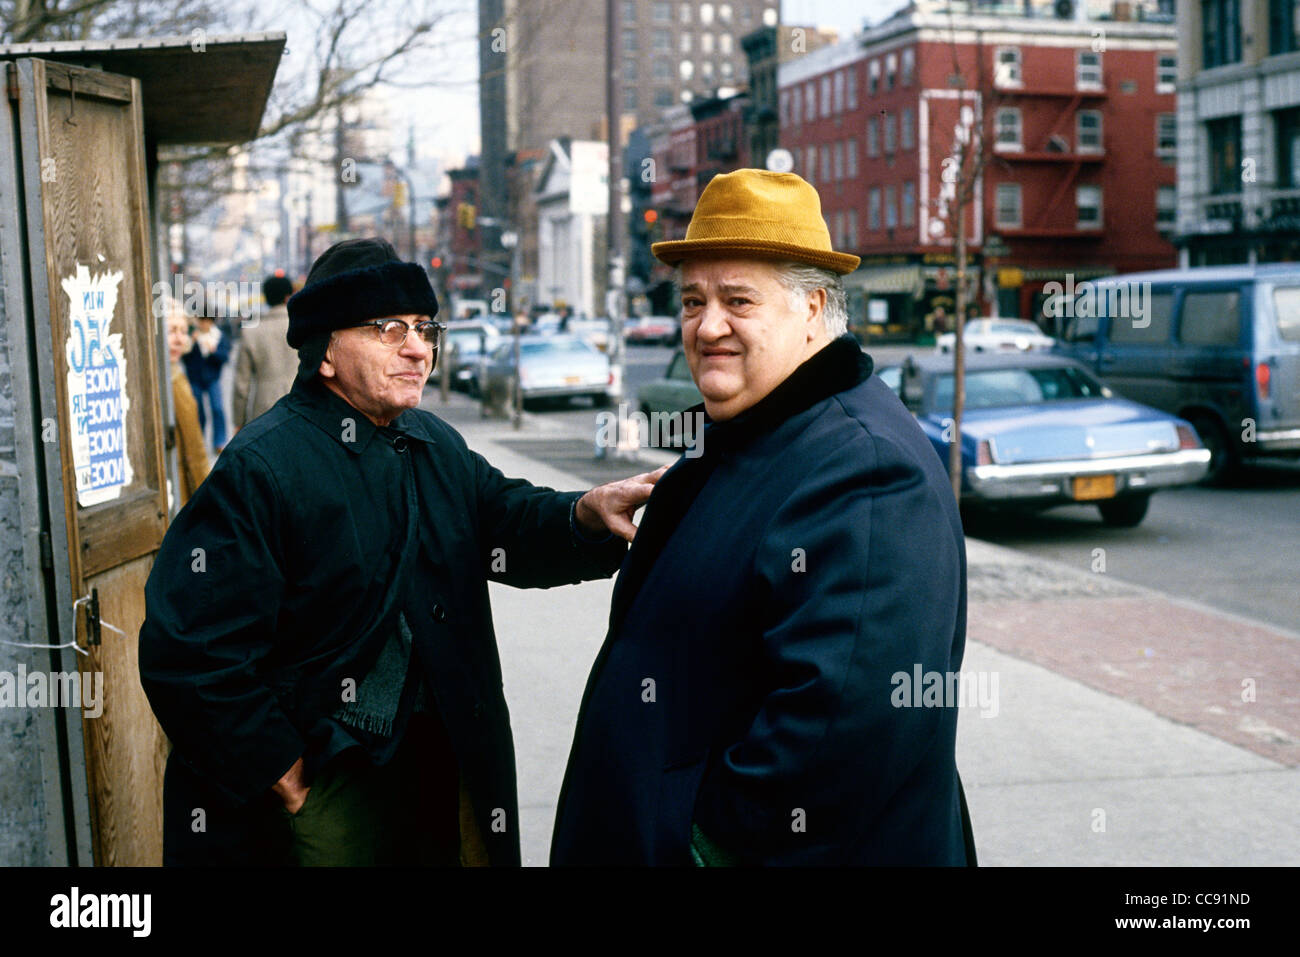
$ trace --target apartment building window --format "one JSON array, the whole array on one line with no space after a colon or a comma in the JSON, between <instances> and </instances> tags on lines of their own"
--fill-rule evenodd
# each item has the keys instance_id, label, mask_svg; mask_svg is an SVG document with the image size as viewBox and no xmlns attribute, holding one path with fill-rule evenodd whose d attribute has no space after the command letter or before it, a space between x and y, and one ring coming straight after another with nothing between
<instances>
[{"instance_id":1,"label":"apartment building window","mask_svg":"<svg viewBox=\"0 0 1300 957\"><path fill-rule=\"evenodd\" d=\"M692 79L694 72L694 63L689 60L684 60L679 62L679 76L683 82L688 82Z\"/></svg>"},{"instance_id":2,"label":"apartment building window","mask_svg":"<svg viewBox=\"0 0 1300 957\"><path fill-rule=\"evenodd\" d=\"M1076 65L1076 89L1100 89L1102 85L1101 53L1092 51L1078 51Z\"/></svg>"},{"instance_id":3,"label":"apartment building window","mask_svg":"<svg viewBox=\"0 0 1300 957\"><path fill-rule=\"evenodd\" d=\"M857 91L857 70L856 65L851 67L846 71L847 101L847 109L851 111L856 110L858 106Z\"/></svg>"},{"instance_id":4,"label":"apartment building window","mask_svg":"<svg viewBox=\"0 0 1300 957\"><path fill-rule=\"evenodd\" d=\"M900 149L909 150L915 147L915 125L914 112L911 107L904 107L900 115Z\"/></svg>"},{"instance_id":5,"label":"apartment building window","mask_svg":"<svg viewBox=\"0 0 1300 957\"><path fill-rule=\"evenodd\" d=\"M996 114L995 125L996 131L995 150L1022 150L1021 113L1018 108L999 108Z\"/></svg>"},{"instance_id":6,"label":"apartment building window","mask_svg":"<svg viewBox=\"0 0 1300 957\"><path fill-rule=\"evenodd\" d=\"M722 78L728 80L732 78L734 70L733 64L729 60L721 62L719 67L719 71Z\"/></svg>"},{"instance_id":7,"label":"apartment building window","mask_svg":"<svg viewBox=\"0 0 1300 957\"><path fill-rule=\"evenodd\" d=\"M672 89L660 87L655 89L654 98L654 106L661 108L665 108L673 104L673 96Z\"/></svg>"},{"instance_id":8,"label":"apartment building window","mask_svg":"<svg viewBox=\"0 0 1300 957\"><path fill-rule=\"evenodd\" d=\"M660 57L656 57L653 62L653 76L656 81L667 81L671 79L671 65L668 59Z\"/></svg>"},{"instance_id":9,"label":"apartment building window","mask_svg":"<svg viewBox=\"0 0 1300 957\"><path fill-rule=\"evenodd\" d=\"M791 123L795 126L801 125L802 121L802 114L801 109L802 97L799 87L786 91L790 101Z\"/></svg>"},{"instance_id":10,"label":"apartment building window","mask_svg":"<svg viewBox=\"0 0 1300 957\"><path fill-rule=\"evenodd\" d=\"M870 116L867 122L867 155L871 157L878 157L880 154L879 139L879 130L878 117Z\"/></svg>"},{"instance_id":11,"label":"apartment building window","mask_svg":"<svg viewBox=\"0 0 1300 957\"><path fill-rule=\"evenodd\" d=\"M868 230L878 230L880 227L881 215L881 192L879 187L873 187L869 190L868 197Z\"/></svg>"},{"instance_id":12,"label":"apartment building window","mask_svg":"<svg viewBox=\"0 0 1300 957\"><path fill-rule=\"evenodd\" d=\"M627 111L634 111L638 109L637 87L633 86L624 87L624 109Z\"/></svg>"},{"instance_id":13,"label":"apartment building window","mask_svg":"<svg viewBox=\"0 0 1300 957\"><path fill-rule=\"evenodd\" d=\"M707 25L712 24L714 9L712 3L702 3L699 9L699 19L702 24Z\"/></svg>"},{"instance_id":14,"label":"apartment building window","mask_svg":"<svg viewBox=\"0 0 1300 957\"><path fill-rule=\"evenodd\" d=\"M623 48L625 52L638 52L637 31L633 29L623 29Z\"/></svg>"},{"instance_id":15,"label":"apartment building window","mask_svg":"<svg viewBox=\"0 0 1300 957\"><path fill-rule=\"evenodd\" d=\"M1157 155L1163 158L1171 158L1176 154L1177 139L1176 113L1162 113L1157 115L1156 148Z\"/></svg>"},{"instance_id":16,"label":"apartment building window","mask_svg":"<svg viewBox=\"0 0 1300 957\"><path fill-rule=\"evenodd\" d=\"M902 193L902 202L901 219L903 227L910 227L915 225L916 206L915 191L915 185L913 181L908 181L903 184Z\"/></svg>"},{"instance_id":17,"label":"apartment building window","mask_svg":"<svg viewBox=\"0 0 1300 957\"><path fill-rule=\"evenodd\" d=\"M623 65L623 79L627 81L636 81L638 74L638 60L634 58L625 58Z\"/></svg>"},{"instance_id":18,"label":"apartment building window","mask_svg":"<svg viewBox=\"0 0 1300 957\"><path fill-rule=\"evenodd\" d=\"M805 87L805 114L808 122L813 122L816 118L816 94L815 85L810 81Z\"/></svg>"},{"instance_id":19,"label":"apartment building window","mask_svg":"<svg viewBox=\"0 0 1300 957\"><path fill-rule=\"evenodd\" d=\"M1163 232L1173 231L1176 223L1176 187L1171 185L1162 185L1157 187L1156 202L1156 226L1158 231Z\"/></svg>"},{"instance_id":20,"label":"apartment building window","mask_svg":"<svg viewBox=\"0 0 1300 957\"><path fill-rule=\"evenodd\" d=\"M679 19L682 24L689 24L692 19L692 3L688 2L681 2L679 5Z\"/></svg>"},{"instance_id":21,"label":"apartment building window","mask_svg":"<svg viewBox=\"0 0 1300 957\"><path fill-rule=\"evenodd\" d=\"M844 75L844 71L837 71L834 75L834 85L833 112L837 114L843 112L844 108L844 94L845 90Z\"/></svg>"},{"instance_id":22,"label":"apartment building window","mask_svg":"<svg viewBox=\"0 0 1300 957\"><path fill-rule=\"evenodd\" d=\"M714 72L714 65L712 61L703 61L700 66L701 76L704 80L711 80Z\"/></svg>"},{"instance_id":23,"label":"apartment building window","mask_svg":"<svg viewBox=\"0 0 1300 957\"><path fill-rule=\"evenodd\" d=\"M1176 91L1177 73L1177 61L1176 56L1171 54L1157 56L1156 93L1172 93Z\"/></svg>"},{"instance_id":24,"label":"apartment building window","mask_svg":"<svg viewBox=\"0 0 1300 957\"><path fill-rule=\"evenodd\" d=\"M851 137L846 143L846 168L848 179L855 179L858 173L856 139Z\"/></svg>"},{"instance_id":25,"label":"apartment building window","mask_svg":"<svg viewBox=\"0 0 1300 957\"><path fill-rule=\"evenodd\" d=\"M1274 112L1277 150L1277 184L1279 188L1300 188L1300 107Z\"/></svg>"},{"instance_id":26,"label":"apartment building window","mask_svg":"<svg viewBox=\"0 0 1300 957\"><path fill-rule=\"evenodd\" d=\"M1022 83L1021 52L1018 47L998 47L995 53L995 85L999 87L1020 87Z\"/></svg>"},{"instance_id":27,"label":"apartment building window","mask_svg":"<svg viewBox=\"0 0 1300 957\"><path fill-rule=\"evenodd\" d=\"M671 22L671 5L667 2L655 2L653 8L653 18L655 22L663 23L667 23Z\"/></svg>"},{"instance_id":28,"label":"apartment building window","mask_svg":"<svg viewBox=\"0 0 1300 957\"><path fill-rule=\"evenodd\" d=\"M729 34L723 34L718 37L719 48L719 52L724 55L731 55L733 51L733 37Z\"/></svg>"},{"instance_id":29,"label":"apartment building window","mask_svg":"<svg viewBox=\"0 0 1300 957\"><path fill-rule=\"evenodd\" d=\"M885 218L885 226L891 229L897 227L898 223L896 200L896 187L891 184L886 186L884 190Z\"/></svg>"},{"instance_id":30,"label":"apartment building window","mask_svg":"<svg viewBox=\"0 0 1300 957\"><path fill-rule=\"evenodd\" d=\"M880 68L880 63L877 59L869 62L868 73L868 91L870 95L874 95L879 91Z\"/></svg>"},{"instance_id":31,"label":"apartment building window","mask_svg":"<svg viewBox=\"0 0 1300 957\"><path fill-rule=\"evenodd\" d=\"M1233 194L1241 192L1241 116L1233 116L1206 122L1207 141L1209 149L1209 169L1210 191L1214 194Z\"/></svg>"},{"instance_id":32,"label":"apartment building window","mask_svg":"<svg viewBox=\"0 0 1300 957\"><path fill-rule=\"evenodd\" d=\"M1241 39L1239 7L1239 0L1201 0L1202 20L1202 40L1203 68L1209 68L1239 62L1241 58Z\"/></svg>"},{"instance_id":33,"label":"apartment building window","mask_svg":"<svg viewBox=\"0 0 1300 957\"><path fill-rule=\"evenodd\" d=\"M858 220L856 208L850 208L847 213L848 222L847 229L847 234L845 238L845 248L850 249L856 248L858 244Z\"/></svg>"},{"instance_id":34,"label":"apartment building window","mask_svg":"<svg viewBox=\"0 0 1300 957\"><path fill-rule=\"evenodd\" d=\"M692 52L692 34L687 32L681 34L679 40L679 51L684 54L688 54Z\"/></svg>"},{"instance_id":35,"label":"apartment building window","mask_svg":"<svg viewBox=\"0 0 1300 957\"><path fill-rule=\"evenodd\" d=\"M622 4L622 17L624 22L632 23L636 21L636 8L637 4L632 0L625 0Z\"/></svg>"},{"instance_id":36,"label":"apartment building window","mask_svg":"<svg viewBox=\"0 0 1300 957\"><path fill-rule=\"evenodd\" d=\"M805 179L811 181L815 179L816 167L816 159L817 151L815 146L808 146L806 149Z\"/></svg>"},{"instance_id":37,"label":"apartment building window","mask_svg":"<svg viewBox=\"0 0 1300 957\"><path fill-rule=\"evenodd\" d=\"M896 87L897 81L897 72L898 62L896 54L891 53L886 56L885 67L885 86L886 90L892 90Z\"/></svg>"},{"instance_id":38,"label":"apartment building window","mask_svg":"<svg viewBox=\"0 0 1300 957\"><path fill-rule=\"evenodd\" d=\"M784 127L791 125L790 105L788 91L782 91L779 95L779 124Z\"/></svg>"},{"instance_id":39,"label":"apartment building window","mask_svg":"<svg viewBox=\"0 0 1300 957\"><path fill-rule=\"evenodd\" d=\"M1007 228L1020 228L1022 223L1021 188L1019 184L1012 183L1003 183L997 185L995 196L995 222L998 227Z\"/></svg>"},{"instance_id":40,"label":"apartment building window","mask_svg":"<svg viewBox=\"0 0 1300 957\"><path fill-rule=\"evenodd\" d=\"M884 143L884 151L887 156L892 156L896 148L896 119L894 114L886 114L883 119Z\"/></svg>"},{"instance_id":41,"label":"apartment building window","mask_svg":"<svg viewBox=\"0 0 1300 957\"><path fill-rule=\"evenodd\" d=\"M1103 142L1102 115L1100 111L1090 110L1082 110L1077 114L1076 125L1076 137L1077 151L1081 153L1101 153L1103 149Z\"/></svg>"},{"instance_id":42,"label":"apartment building window","mask_svg":"<svg viewBox=\"0 0 1300 957\"><path fill-rule=\"evenodd\" d=\"M1295 0L1269 0L1269 55L1293 52L1300 48L1296 34L1300 19L1296 17Z\"/></svg>"},{"instance_id":43,"label":"apartment building window","mask_svg":"<svg viewBox=\"0 0 1300 957\"><path fill-rule=\"evenodd\" d=\"M712 34L706 32L700 36L700 48L702 53L709 54L713 53L714 49L714 38Z\"/></svg>"},{"instance_id":44,"label":"apartment building window","mask_svg":"<svg viewBox=\"0 0 1300 957\"><path fill-rule=\"evenodd\" d=\"M732 8L730 3L721 3L718 9L719 20L723 23L730 23L732 18Z\"/></svg>"},{"instance_id":45,"label":"apartment building window","mask_svg":"<svg viewBox=\"0 0 1300 957\"><path fill-rule=\"evenodd\" d=\"M842 249L844 245L844 231L845 219L843 211L837 211L834 215L834 235L833 239L834 247Z\"/></svg>"},{"instance_id":46,"label":"apartment building window","mask_svg":"<svg viewBox=\"0 0 1300 957\"><path fill-rule=\"evenodd\" d=\"M828 182L832 180L832 166L831 162L832 156L832 148L828 145L821 150L821 176L822 180Z\"/></svg>"},{"instance_id":47,"label":"apartment building window","mask_svg":"<svg viewBox=\"0 0 1300 957\"><path fill-rule=\"evenodd\" d=\"M671 36L668 30L660 29L655 29L652 35L653 51L660 52L666 53L671 51Z\"/></svg>"},{"instance_id":48,"label":"apartment building window","mask_svg":"<svg viewBox=\"0 0 1300 957\"><path fill-rule=\"evenodd\" d=\"M911 87L915 81L915 49L910 47L904 49L901 54L901 63L902 75L901 82L904 87Z\"/></svg>"},{"instance_id":49,"label":"apartment building window","mask_svg":"<svg viewBox=\"0 0 1300 957\"><path fill-rule=\"evenodd\" d=\"M845 169L844 164L844 145L843 141L837 141L834 145L834 179L839 180L844 178Z\"/></svg>"},{"instance_id":50,"label":"apartment building window","mask_svg":"<svg viewBox=\"0 0 1300 957\"><path fill-rule=\"evenodd\" d=\"M821 116L824 118L831 115L831 100L832 86L830 76L823 76L821 79Z\"/></svg>"},{"instance_id":51,"label":"apartment building window","mask_svg":"<svg viewBox=\"0 0 1300 957\"><path fill-rule=\"evenodd\" d=\"M1099 229L1103 225L1102 204L1102 187L1094 185L1081 185L1076 188L1077 228L1082 229Z\"/></svg>"}]
</instances>

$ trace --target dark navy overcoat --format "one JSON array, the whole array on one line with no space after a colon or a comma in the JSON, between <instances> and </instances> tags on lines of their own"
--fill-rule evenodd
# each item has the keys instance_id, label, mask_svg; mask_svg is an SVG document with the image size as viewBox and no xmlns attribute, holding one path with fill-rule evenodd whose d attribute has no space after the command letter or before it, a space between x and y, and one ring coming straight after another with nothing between
<instances>
[{"instance_id":1,"label":"dark navy overcoat","mask_svg":"<svg viewBox=\"0 0 1300 957\"><path fill-rule=\"evenodd\" d=\"M557 813L550 859L557 865L685 865L696 862L691 843L744 864L964 865L974 860L954 754L958 707L951 698L925 705L900 693L900 676L956 673L961 667L966 623L965 544L950 482L933 448L901 401L871 371L871 361L848 335L832 342L751 409L728 421L707 425L699 458L682 457L658 482L615 586L608 632L585 691Z\"/></svg>"}]
</instances>

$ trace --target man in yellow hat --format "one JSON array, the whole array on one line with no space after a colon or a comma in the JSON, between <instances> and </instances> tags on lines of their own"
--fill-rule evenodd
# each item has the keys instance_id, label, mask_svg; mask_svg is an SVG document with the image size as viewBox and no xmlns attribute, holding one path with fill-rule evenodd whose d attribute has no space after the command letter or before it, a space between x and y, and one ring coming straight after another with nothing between
<instances>
[{"instance_id":1,"label":"man in yellow hat","mask_svg":"<svg viewBox=\"0 0 1300 957\"><path fill-rule=\"evenodd\" d=\"M964 651L966 606L964 538L948 478L925 435L849 334L842 277L858 266L858 257L832 249L816 190L797 175L749 169L714 177L701 196L684 239L653 244L654 256L678 268L685 356L705 402L687 413L703 416L702 455L681 459L658 481L615 587L608 634L587 684L557 812L551 855L553 864L974 864L974 846L954 755L958 703L951 693Z\"/></svg>"}]
</instances>

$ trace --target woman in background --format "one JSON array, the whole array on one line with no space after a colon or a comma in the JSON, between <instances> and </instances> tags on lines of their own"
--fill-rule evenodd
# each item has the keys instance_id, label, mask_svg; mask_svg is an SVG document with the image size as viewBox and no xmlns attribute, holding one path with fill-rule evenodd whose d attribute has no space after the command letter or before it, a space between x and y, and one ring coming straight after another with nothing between
<instances>
[{"instance_id":1,"label":"woman in background","mask_svg":"<svg viewBox=\"0 0 1300 957\"><path fill-rule=\"evenodd\" d=\"M174 435L168 444L177 446L179 489L177 508L184 504L207 475L210 467L204 443L202 427L199 422L198 406L180 359L193 347L188 320L179 305L174 305L168 315L167 337L176 425Z\"/></svg>"}]
</instances>

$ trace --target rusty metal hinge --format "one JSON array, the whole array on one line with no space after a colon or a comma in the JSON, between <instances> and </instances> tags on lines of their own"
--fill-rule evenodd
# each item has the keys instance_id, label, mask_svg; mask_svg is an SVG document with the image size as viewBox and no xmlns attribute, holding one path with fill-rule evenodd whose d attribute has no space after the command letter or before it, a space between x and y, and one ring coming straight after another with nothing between
<instances>
[{"instance_id":1,"label":"rusty metal hinge","mask_svg":"<svg viewBox=\"0 0 1300 957\"><path fill-rule=\"evenodd\" d=\"M12 101L17 101L19 97L19 92L16 65L10 62L3 63L5 71L5 85L8 98Z\"/></svg>"},{"instance_id":2,"label":"rusty metal hinge","mask_svg":"<svg viewBox=\"0 0 1300 957\"><path fill-rule=\"evenodd\" d=\"M101 642L101 625L98 592L96 588L92 588L90 599L86 604L86 640L88 646L99 646Z\"/></svg>"}]
</instances>

